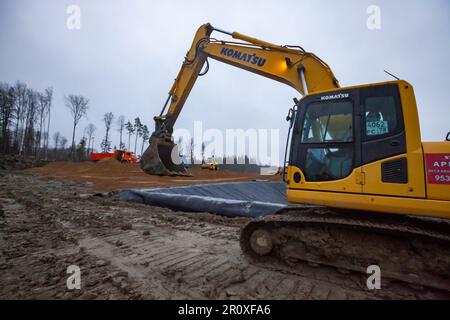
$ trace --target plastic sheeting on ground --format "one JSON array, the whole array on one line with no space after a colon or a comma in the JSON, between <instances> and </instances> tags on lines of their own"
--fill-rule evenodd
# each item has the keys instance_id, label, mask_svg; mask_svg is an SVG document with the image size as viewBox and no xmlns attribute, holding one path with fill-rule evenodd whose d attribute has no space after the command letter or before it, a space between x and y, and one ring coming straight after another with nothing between
<instances>
[{"instance_id":1,"label":"plastic sheeting on ground","mask_svg":"<svg viewBox=\"0 0 450 320\"><path fill-rule=\"evenodd\" d=\"M256 181L254 182L222 183L151 189L134 189L122 191L114 196L116 199L170 208L174 210L194 212L208 212L228 216L234 216L257 217L272 214L287 206L288 202L286 198L285 187L284 183Z\"/></svg>"}]
</instances>

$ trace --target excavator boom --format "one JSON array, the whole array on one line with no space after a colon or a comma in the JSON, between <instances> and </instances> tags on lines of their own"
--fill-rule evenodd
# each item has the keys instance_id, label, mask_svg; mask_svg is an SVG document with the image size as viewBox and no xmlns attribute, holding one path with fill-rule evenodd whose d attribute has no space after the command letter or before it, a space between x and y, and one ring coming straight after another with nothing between
<instances>
[{"instance_id":1,"label":"excavator boom","mask_svg":"<svg viewBox=\"0 0 450 320\"><path fill-rule=\"evenodd\" d=\"M311 92L339 88L339 84L328 65L313 53L306 52L302 47L280 46L235 32L231 33L213 27L209 24L205 24L198 29L192 45L172 86L165 104L159 116L154 117L155 125L155 130L151 136L149 146L142 156L141 161L141 167L146 173L156 175L186 175L187 173L184 167L178 159L178 150L172 139L173 127L198 77L202 75L202 70L205 64L209 67L207 59L211 58L216 60L283 83L294 88L302 95ZM227 34L239 42L218 40L210 37L213 31Z\"/></svg>"}]
</instances>

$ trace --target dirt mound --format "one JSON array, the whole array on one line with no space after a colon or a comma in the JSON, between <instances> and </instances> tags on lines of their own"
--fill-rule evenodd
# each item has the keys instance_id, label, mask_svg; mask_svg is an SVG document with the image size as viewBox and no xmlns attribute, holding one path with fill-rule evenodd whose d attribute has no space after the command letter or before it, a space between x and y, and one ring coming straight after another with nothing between
<instances>
[{"instance_id":1,"label":"dirt mound","mask_svg":"<svg viewBox=\"0 0 450 320\"><path fill-rule=\"evenodd\" d=\"M68 162L62 161L52 162L42 167L29 169L28 172L41 174L48 177L52 177L70 180L80 182L87 182L92 183L97 191L110 191L134 188L150 188L183 185L188 185L202 183L249 181L257 179L267 179L280 181L280 176L268 177L253 173L242 173L233 171L221 170L217 171L203 170L196 167L187 169L194 177L181 177L153 176L145 174L141 169L139 163L122 163L114 159L106 159L96 162Z\"/></svg>"},{"instance_id":2,"label":"dirt mound","mask_svg":"<svg viewBox=\"0 0 450 320\"><path fill-rule=\"evenodd\" d=\"M51 162L45 167L36 169L35 172L59 176L98 176L111 177L121 175L127 175L134 172L138 169L135 165L131 165L127 163L122 163L112 157L107 159L103 159L97 162L71 162L59 161Z\"/></svg>"},{"instance_id":3,"label":"dirt mound","mask_svg":"<svg viewBox=\"0 0 450 320\"><path fill-rule=\"evenodd\" d=\"M127 163L126 162L122 163L116 159L114 158L107 158L99 161L95 163L96 164L89 169L93 170L94 171L90 173L107 173L118 174L129 173L135 169L133 166L133 168Z\"/></svg>"}]
</instances>

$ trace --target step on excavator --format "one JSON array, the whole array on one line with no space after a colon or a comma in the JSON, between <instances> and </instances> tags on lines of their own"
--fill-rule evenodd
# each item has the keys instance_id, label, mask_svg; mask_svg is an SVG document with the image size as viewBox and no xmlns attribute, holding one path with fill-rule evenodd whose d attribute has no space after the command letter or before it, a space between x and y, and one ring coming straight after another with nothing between
<instances>
[{"instance_id":1,"label":"step on excavator","mask_svg":"<svg viewBox=\"0 0 450 320\"><path fill-rule=\"evenodd\" d=\"M142 156L141 167L146 173L156 175L187 175L185 168L176 159L178 152L172 137L173 127L196 80L208 71L210 58L289 85L302 95L301 99L294 98L294 106L290 108L287 118L289 126L283 175L288 199L291 205L274 215L250 221L242 228L240 242L244 255L253 263L298 273L302 264L321 265L366 275L369 266L379 266L383 282L398 282L423 290L437 290L450 297L450 147L449 134L444 142L421 142L419 120L413 87L406 81L400 80L347 87L341 87L329 66L317 56L299 46L277 45L238 33L223 31L205 23L199 28L160 114L155 117L155 130L150 139L150 146ZM233 41L220 40L210 37L213 31L231 36Z\"/></svg>"}]
</instances>

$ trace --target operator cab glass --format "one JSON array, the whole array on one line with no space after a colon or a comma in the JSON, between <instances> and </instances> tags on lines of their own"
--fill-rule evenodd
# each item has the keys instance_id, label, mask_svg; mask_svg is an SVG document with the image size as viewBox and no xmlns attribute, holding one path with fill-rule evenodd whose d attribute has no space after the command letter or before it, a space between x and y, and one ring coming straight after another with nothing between
<instances>
[{"instance_id":1,"label":"operator cab glass","mask_svg":"<svg viewBox=\"0 0 450 320\"><path fill-rule=\"evenodd\" d=\"M309 181L319 181L334 180L342 178L350 174L352 168L353 150L352 146L353 138L353 104L349 101L326 101L314 103L307 105L301 134L301 143L308 145L305 149L306 157L304 164L304 170L305 178ZM331 146L330 143L339 143L339 146Z\"/></svg>"},{"instance_id":2,"label":"operator cab glass","mask_svg":"<svg viewBox=\"0 0 450 320\"><path fill-rule=\"evenodd\" d=\"M383 135L388 134L396 129L398 123L397 118L395 105L395 101L393 96L378 96L376 97L369 97L365 99L365 115L366 133L367 137L371 137Z\"/></svg>"},{"instance_id":3,"label":"operator cab glass","mask_svg":"<svg viewBox=\"0 0 450 320\"><path fill-rule=\"evenodd\" d=\"M353 169L372 162L407 152L400 98L397 86L393 84L384 85L349 89L343 89L332 92L307 96L298 103L298 108L292 139L289 163L297 167L303 172L306 182L327 181L339 180L347 177L352 173Z\"/></svg>"},{"instance_id":4,"label":"operator cab glass","mask_svg":"<svg viewBox=\"0 0 450 320\"><path fill-rule=\"evenodd\" d=\"M308 105L303 126L302 141L304 143L340 142L352 142L353 137L352 122L352 104L349 102L321 102Z\"/></svg>"}]
</instances>

